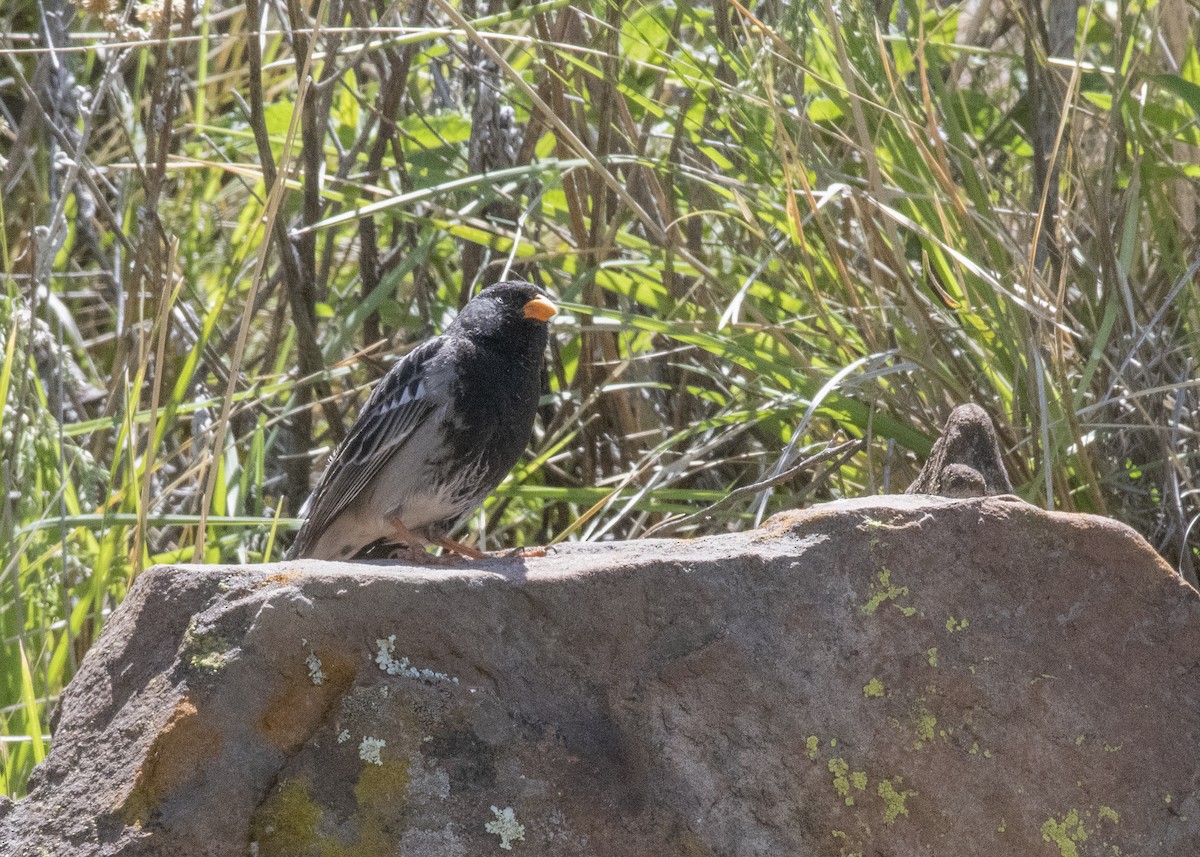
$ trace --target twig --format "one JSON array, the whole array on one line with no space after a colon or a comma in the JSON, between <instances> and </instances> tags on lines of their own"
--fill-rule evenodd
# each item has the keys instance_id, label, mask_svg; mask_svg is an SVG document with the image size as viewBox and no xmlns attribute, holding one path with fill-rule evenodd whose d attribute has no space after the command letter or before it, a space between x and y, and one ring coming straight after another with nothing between
<instances>
[{"instance_id":1,"label":"twig","mask_svg":"<svg viewBox=\"0 0 1200 857\"><path fill-rule=\"evenodd\" d=\"M309 488L309 463L303 456L312 445L312 414L309 406L314 400L321 402L331 437L335 443L342 438L342 418L330 401L328 384L324 379L324 363L316 330L315 263L311 254L300 252L301 248L289 235L284 218L272 218L270 235L264 235L264 243L275 240L288 303L297 332L296 338L300 376L313 379L313 389L300 383L295 390L300 406L294 413L290 428L293 451L301 454L288 460L288 497L291 508L298 508ZM266 100L263 85L262 47L259 30L262 24L260 0L247 0L247 25L255 28L247 43L248 89L251 125L266 188L273 189L277 182L277 168L265 119ZM320 138L312 139L311 121L304 109L308 88L314 82L308 78L325 9L323 4L316 10L310 35L306 37L303 52L297 53L299 90L295 108L301 111L301 157L310 156L314 148L320 149ZM317 177L310 162L306 173L306 189ZM285 24L301 23L299 16L294 22L285 14L280 17Z\"/></svg>"},{"instance_id":2,"label":"twig","mask_svg":"<svg viewBox=\"0 0 1200 857\"><path fill-rule=\"evenodd\" d=\"M278 217L279 208L284 195L284 183L278 174L265 129L262 92L260 46L256 38L248 41L248 58L251 66L250 83L250 103L256 119L254 130L267 190L267 208L263 215L264 239L258 249L255 268L230 363L228 383L214 434L212 458L204 484L193 561L199 563L204 561L207 521L219 470L217 462L226 454L224 447L235 389L249 332L257 292L263 279L272 234L276 235L285 276L295 275L296 258L295 249ZM301 69L295 103L297 109L302 108L312 80L311 75L314 40L309 43ZM286 173L299 129L302 114L294 110L284 141L280 162ZM295 415L294 427L298 424L306 430L306 442L311 436L311 415L306 407L302 407ZM256 0L247 0L247 20L251 25L260 26L259 7ZM294 507L299 505L295 498L307 485L300 487L295 473L288 473ZM322 22L328 0L319 0L314 22ZM299 340L304 341L306 330L301 324L293 303L293 322L297 324ZM300 386L301 406L311 401L312 389ZM323 359L317 349L317 372L323 371ZM311 354L313 348L301 348L300 355ZM307 331L314 346L317 340L309 327ZM300 459L306 478L308 463ZM340 427L340 421L331 421L331 428ZM307 361L301 359L302 372ZM296 280L287 282L291 287ZM324 385L317 382L318 390Z\"/></svg>"},{"instance_id":3,"label":"twig","mask_svg":"<svg viewBox=\"0 0 1200 857\"><path fill-rule=\"evenodd\" d=\"M702 510L679 518L667 519L646 530L640 537L645 538L665 529L676 529L680 527L705 521L716 512L729 506L743 498L773 487L789 480L803 470L813 467L831 459L838 459L801 492L801 496L809 493L826 478L865 446L865 441L858 439L844 442L835 446L828 446L820 452L797 463L783 472L751 485L738 488L722 499Z\"/></svg>"}]
</instances>

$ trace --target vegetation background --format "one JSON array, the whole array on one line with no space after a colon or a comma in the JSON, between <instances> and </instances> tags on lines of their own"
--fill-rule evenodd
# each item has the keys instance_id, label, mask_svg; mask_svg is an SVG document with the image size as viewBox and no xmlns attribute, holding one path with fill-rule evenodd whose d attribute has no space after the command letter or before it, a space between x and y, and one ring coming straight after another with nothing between
<instances>
[{"instance_id":1,"label":"vegetation background","mask_svg":"<svg viewBox=\"0 0 1200 857\"><path fill-rule=\"evenodd\" d=\"M475 289L504 277L527 277L562 297L533 450L466 529L488 547L563 539L630 538L778 474L840 434L865 442L859 451L661 532L685 535L751 526L773 511L817 500L903 490L954 403L977 401L995 417L1017 493L1044 508L1112 515L1136 527L1193 583L1200 563L1200 299L1197 230L1200 81L1197 9L1181 0L1153 2L846 0L499 2L495 0L154 0L150 2L14 0L0 10L0 320L0 793L22 794L30 768L45 754L53 702L135 577L157 561L254 562L277 558L314 473L375 380L406 348L440 330Z\"/></svg>"}]
</instances>

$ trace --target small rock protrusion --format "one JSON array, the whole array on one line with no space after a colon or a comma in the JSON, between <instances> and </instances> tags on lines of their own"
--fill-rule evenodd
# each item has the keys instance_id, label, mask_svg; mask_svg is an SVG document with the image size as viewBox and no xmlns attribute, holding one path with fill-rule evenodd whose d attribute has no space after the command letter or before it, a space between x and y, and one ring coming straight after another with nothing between
<instances>
[{"instance_id":1,"label":"small rock protrusion","mask_svg":"<svg viewBox=\"0 0 1200 857\"><path fill-rule=\"evenodd\" d=\"M941 436L936 443L929 458L916 479L906 490L905 494L927 494L958 498L992 496L1012 493L1013 489L1002 460L996 433L992 422L985 410L976 404L965 404L955 408L948 419Z\"/></svg>"}]
</instances>

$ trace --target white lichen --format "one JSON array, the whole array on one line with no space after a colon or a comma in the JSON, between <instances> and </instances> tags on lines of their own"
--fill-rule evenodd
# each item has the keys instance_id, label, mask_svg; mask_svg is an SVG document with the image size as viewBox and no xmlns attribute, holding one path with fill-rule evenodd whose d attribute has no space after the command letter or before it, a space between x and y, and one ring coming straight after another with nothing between
<instances>
[{"instance_id":1,"label":"white lichen","mask_svg":"<svg viewBox=\"0 0 1200 857\"><path fill-rule=\"evenodd\" d=\"M344 743L350 739L350 733L348 729L342 729L339 733L336 739L337 743L340 744Z\"/></svg>"},{"instance_id":2,"label":"white lichen","mask_svg":"<svg viewBox=\"0 0 1200 857\"><path fill-rule=\"evenodd\" d=\"M370 737L364 737L360 743L359 748L359 755L362 760L377 765L382 765L381 750L386 744L386 740Z\"/></svg>"},{"instance_id":3,"label":"white lichen","mask_svg":"<svg viewBox=\"0 0 1200 857\"><path fill-rule=\"evenodd\" d=\"M389 635L388 639L376 639L377 651L375 661L381 670L391 676L399 676L431 682L439 681L459 684L459 679L442 672L438 672L425 668L418 668L411 665L408 657L395 658L395 635Z\"/></svg>"},{"instance_id":4,"label":"white lichen","mask_svg":"<svg viewBox=\"0 0 1200 857\"><path fill-rule=\"evenodd\" d=\"M315 685L322 685L327 676L322 668L322 664L316 653L311 651L306 658L306 663L308 670L308 675L311 681Z\"/></svg>"},{"instance_id":5,"label":"white lichen","mask_svg":"<svg viewBox=\"0 0 1200 857\"><path fill-rule=\"evenodd\" d=\"M500 837L501 841L499 845L501 849L508 850L512 849L511 843L515 841L524 841L525 827L517 821L512 807L505 807L502 811L494 805L490 808L496 819L485 824L485 831Z\"/></svg>"}]
</instances>

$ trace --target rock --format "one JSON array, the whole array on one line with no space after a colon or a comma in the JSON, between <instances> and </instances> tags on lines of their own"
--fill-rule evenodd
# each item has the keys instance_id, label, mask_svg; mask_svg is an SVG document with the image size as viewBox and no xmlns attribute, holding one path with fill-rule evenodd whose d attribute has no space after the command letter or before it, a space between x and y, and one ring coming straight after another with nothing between
<instances>
[{"instance_id":1,"label":"rock","mask_svg":"<svg viewBox=\"0 0 1200 857\"><path fill-rule=\"evenodd\" d=\"M162 567L141 576L66 690L53 745L31 792L0 821L0 853L22 855L485 855L851 855L1179 855L1200 853L1200 598L1130 528L1098 517L1047 513L1011 498L953 499L901 496L837 503L777 516L758 531L693 540L571 545L544 559L495 559L448 568L296 562L248 568Z\"/></svg>"},{"instance_id":2,"label":"rock","mask_svg":"<svg viewBox=\"0 0 1200 857\"><path fill-rule=\"evenodd\" d=\"M948 419L941 436L935 444L930 457L916 479L906 490L906 494L928 494L959 498L990 496L1011 494L1013 489L1003 463L996 434L991 419L981 407L972 404L955 407Z\"/></svg>"}]
</instances>

